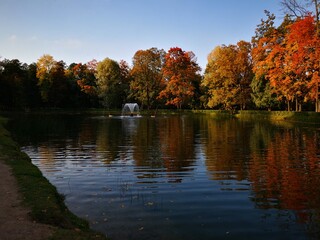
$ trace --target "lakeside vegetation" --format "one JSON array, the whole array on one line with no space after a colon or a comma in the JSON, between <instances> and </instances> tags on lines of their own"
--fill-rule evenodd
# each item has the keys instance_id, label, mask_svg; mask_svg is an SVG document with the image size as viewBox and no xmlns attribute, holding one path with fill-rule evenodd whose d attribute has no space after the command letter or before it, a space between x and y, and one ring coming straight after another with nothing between
<instances>
[{"instance_id":1,"label":"lakeside vegetation","mask_svg":"<svg viewBox=\"0 0 320 240\"><path fill-rule=\"evenodd\" d=\"M107 238L103 235L90 230L88 222L76 216L68 210L64 203L64 197L58 193L55 187L45 178L37 167L32 164L30 159L26 154L21 152L19 146L14 141L5 127L7 120L0 116L0 161L3 161L11 167L13 174L16 178L19 186L19 191L22 196L23 204L32 210L30 214L34 221L50 225L54 227L54 235L49 239L79 239L77 240L86 239L105 239Z\"/></svg>"},{"instance_id":2,"label":"lakeside vegetation","mask_svg":"<svg viewBox=\"0 0 320 240\"><path fill-rule=\"evenodd\" d=\"M294 122L309 123L320 124L320 113L312 112L299 112L277 111L253 111L243 110L235 114L236 117L243 120L260 120L279 121Z\"/></svg>"},{"instance_id":3,"label":"lakeside vegetation","mask_svg":"<svg viewBox=\"0 0 320 240\"><path fill-rule=\"evenodd\" d=\"M320 44L319 6L316 1L308 0L308 9L304 12L302 6L294 5L293 9L291 5L297 1L283 1L283 3L290 14L286 15L279 26L275 25L276 16L268 11L265 12L266 16L257 27L251 42L241 41L235 44L216 46L208 56L208 63L203 73L192 50L187 52L179 47L173 47L166 51L155 47L144 50L139 50L133 55L131 67L125 60L118 62L107 57L101 61L93 60L87 63L72 63L68 65L62 60L58 61L48 54L41 56L36 63L28 64L23 63L16 59L10 60L6 59L0 60L0 110L25 110L47 108L92 108L121 109L124 103L131 102L137 102L142 109L204 109L227 110L267 110L312 111L320 112L320 78L319 74Z\"/></svg>"},{"instance_id":4,"label":"lakeside vegetation","mask_svg":"<svg viewBox=\"0 0 320 240\"><path fill-rule=\"evenodd\" d=\"M264 111L258 110L260 111L248 110L233 111L219 110L194 110L191 112L198 113L209 114L213 118L217 119L221 119L236 118L242 120L252 120L256 121L263 120L272 121L270 122L278 121L295 122L315 124L320 124L320 113L314 112L300 112L278 111Z\"/></svg>"}]
</instances>

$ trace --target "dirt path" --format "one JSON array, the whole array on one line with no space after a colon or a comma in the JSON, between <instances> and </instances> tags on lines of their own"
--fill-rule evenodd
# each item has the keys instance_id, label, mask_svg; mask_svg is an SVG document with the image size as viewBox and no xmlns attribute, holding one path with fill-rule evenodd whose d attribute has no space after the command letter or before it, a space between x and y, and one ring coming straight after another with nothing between
<instances>
[{"instance_id":1,"label":"dirt path","mask_svg":"<svg viewBox=\"0 0 320 240\"><path fill-rule=\"evenodd\" d=\"M50 226L33 222L31 218L28 215L29 210L22 206L17 184L15 177L11 174L11 170L0 158L0 240L25 240L29 239L38 240L48 239L51 235L53 233L54 229Z\"/></svg>"}]
</instances>

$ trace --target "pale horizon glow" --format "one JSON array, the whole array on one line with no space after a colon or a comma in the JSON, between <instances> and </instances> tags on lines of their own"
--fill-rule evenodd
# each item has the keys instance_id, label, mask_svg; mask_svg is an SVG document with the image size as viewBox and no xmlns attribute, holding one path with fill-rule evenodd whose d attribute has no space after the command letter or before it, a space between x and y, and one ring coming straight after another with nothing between
<instances>
[{"instance_id":1,"label":"pale horizon glow","mask_svg":"<svg viewBox=\"0 0 320 240\"><path fill-rule=\"evenodd\" d=\"M283 16L279 0L231 0L227 1L209 0L81 0L0 0L0 19L1 23L0 40L0 58L17 59L24 63L36 62L43 54L51 54L57 61L64 60L67 64L76 63L85 63L94 59L100 61L107 57L117 61L126 60L131 66L133 57L136 51L148 49L154 47L167 51L172 47L179 47L186 51L192 51L196 55L198 63L204 71L207 61L207 56L216 46L234 44L241 40L250 41L256 27L265 16L264 9L274 13L280 22Z\"/></svg>"}]
</instances>

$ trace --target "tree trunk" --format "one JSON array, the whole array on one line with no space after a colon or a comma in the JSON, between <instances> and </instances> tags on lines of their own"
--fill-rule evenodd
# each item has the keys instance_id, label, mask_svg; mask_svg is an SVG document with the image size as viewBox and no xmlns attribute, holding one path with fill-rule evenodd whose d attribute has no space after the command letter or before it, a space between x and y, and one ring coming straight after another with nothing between
<instances>
[{"instance_id":1,"label":"tree trunk","mask_svg":"<svg viewBox=\"0 0 320 240\"><path fill-rule=\"evenodd\" d=\"M320 103L319 99L316 99L316 103L315 104L316 110L314 111L319 112L320 112Z\"/></svg>"},{"instance_id":2,"label":"tree trunk","mask_svg":"<svg viewBox=\"0 0 320 240\"><path fill-rule=\"evenodd\" d=\"M315 110L316 112L320 112L320 108L319 93L319 83L317 78L316 89L316 95L315 106Z\"/></svg>"}]
</instances>

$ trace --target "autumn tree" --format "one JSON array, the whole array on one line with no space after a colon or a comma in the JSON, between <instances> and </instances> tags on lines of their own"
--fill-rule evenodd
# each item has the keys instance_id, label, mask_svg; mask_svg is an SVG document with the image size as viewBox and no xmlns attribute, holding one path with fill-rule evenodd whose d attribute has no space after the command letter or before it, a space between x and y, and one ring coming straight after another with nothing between
<instances>
[{"instance_id":1,"label":"autumn tree","mask_svg":"<svg viewBox=\"0 0 320 240\"><path fill-rule=\"evenodd\" d=\"M42 99L44 102L48 102L49 94L53 81L52 76L52 70L56 62L52 56L47 54L44 55L38 59L37 64L37 73L36 75L39 80L38 84L40 91Z\"/></svg>"},{"instance_id":2,"label":"autumn tree","mask_svg":"<svg viewBox=\"0 0 320 240\"><path fill-rule=\"evenodd\" d=\"M317 90L317 82L319 78L318 72L317 47L316 26L313 17L309 16L294 21L287 17L277 29L273 29L271 33L259 39L252 53L254 61L254 71L257 78L265 78L269 80L273 92L277 95L278 99L286 101L288 110L292 109L291 103L295 102L295 107L296 111L300 111L303 102L312 100L316 102Z\"/></svg>"},{"instance_id":3,"label":"autumn tree","mask_svg":"<svg viewBox=\"0 0 320 240\"><path fill-rule=\"evenodd\" d=\"M75 107L94 107L98 106L98 99L96 89L96 83L95 72L96 67L90 68L89 65L93 62L94 64L98 62L96 60L92 60L92 61L86 64L78 63L74 63L70 64L66 71L70 93L68 94L73 97L69 100L70 106Z\"/></svg>"},{"instance_id":4,"label":"autumn tree","mask_svg":"<svg viewBox=\"0 0 320 240\"><path fill-rule=\"evenodd\" d=\"M97 79L97 89L98 95L101 100L102 105L108 108L120 108L123 103L120 95L119 94L122 88L121 79L120 68L119 63L111 59L107 58L97 64L97 70L95 75Z\"/></svg>"},{"instance_id":5,"label":"autumn tree","mask_svg":"<svg viewBox=\"0 0 320 240\"><path fill-rule=\"evenodd\" d=\"M266 103L274 103L274 96L276 96L277 100L287 102L288 110L292 109L290 103L294 101L295 95L294 90L291 85L291 80L287 78L288 74L284 70L287 64L285 63L286 47L286 43L285 38L288 32L288 26L293 22L287 15L281 25L277 28L273 26L274 15L270 15L267 11L268 21L262 21L261 25L258 25L256 33L261 29L263 33L252 39L253 45L252 53L253 61L253 70L255 74L255 81L261 80L261 83L255 82L256 86L262 86L262 83L265 83L265 89L262 88L260 92L254 92L255 99L258 103L263 97L266 101ZM265 106L269 109L273 106ZM259 88L255 89L259 91ZM264 91L269 90L271 91Z\"/></svg>"},{"instance_id":6,"label":"autumn tree","mask_svg":"<svg viewBox=\"0 0 320 240\"><path fill-rule=\"evenodd\" d=\"M165 63L163 67L163 80L165 84L165 88L161 91L158 98L166 100L166 105L173 105L179 109L185 106L191 105L191 101L195 93L195 86L196 82L200 80L199 73L201 69L196 62L195 55L191 52L187 52L178 47L174 47L176 48L171 48L165 56Z\"/></svg>"},{"instance_id":7,"label":"autumn tree","mask_svg":"<svg viewBox=\"0 0 320 240\"><path fill-rule=\"evenodd\" d=\"M276 16L272 13L266 10L264 12L267 18L268 19L261 19L261 23L257 25L257 27L255 30L255 36L252 37L252 43L253 47L257 47L257 46L259 42L262 38L268 37L274 33L272 32L276 29L274 25L274 22L276 18Z\"/></svg>"},{"instance_id":8,"label":"autumn tree","mask_svg":"<svg viewBox=\"0 0 320 240\"><path fill-rule=\"evenodd\" d=\"M237 44L236 48L236 52L237 52L235 61L236 73L236 83L238 90L236 95L237 103L238 104L240 105L240 109L246 109L247 105L251 100L250 95L252 91L250 85L252 81L253 77L252 64L251 49L251 45L249 42L243 41L239 41Z\"/></svg>"},{"instance_id":9,"label":"autumn tree","mask_svg":"<svg viewBox=\"0 0 320 240\"><path fill-rule=\"evenodd\" d=\"M128 102L130 99L129 100L130 90L130 86L132 79L130 73L131 70L127 62L123 60L122 59L119 63L120 71L120 77L121 87L122 85L121 91L119 94L121 95L122 103Z\"/></svg>"},{"instance_id":10,"label":"autumn tree","mask_svg":"<svg viewBox=\"0 0 320 240\"><path fill-rule=\"evenodd\" d=\"M315 100L316 94L314 90L316 87L316 83L319 78L318 71L319 73L319 60L317 57L317 48L316 27L314 19L311 15L298 20L288 26L289 31L285 39L286 43L286 47L285 51L286 53L284 61L285 65L284 71L286 72L286 80L290 83L290 87L294 93L296 102L296 110L301 110L301 103L304 101Z\"/></svg>"},{"instance_id":11,"label":"autumn tree","mask_svg":"<svg viewBox=\"0 0 320 240\"><path fill-rule=\"evenodd\" d=\"M280 101L284 100L286 102L288 112L292 109L291 105L297 97L297 93L298 89L296 88L297 84L294 83L300 80L296 78L288 71L288 64L291 65L291 63L286 62L287 58L287 54L288 46L285 40L288 33L288 24L284 22L282 26L285 24L285 27L281 27L281 26L274 30L273 34L268 38L269 45L267 49L268 53L265 59L261 61L258 65L263 66L265 71L267 72L266 77L269 80L274 93L276 93L277 97Z\"/></svg>"},{"instance_id":12,"label":"autumn tree","mask_svg":"<svg viewBox=\"0 0 320 240\"><path fill-rule=\"evenodd\" d=\"M315 47L316 49L317 58L320 59L320 54L319 51L320 45L319 41L320 35L320 4L319 0L306 0L302 1L296 0L282 0L281 3L283 6L283 10L284 12L297 18L298 19L308 17L311 13L314 17L316 27L316 31L315 36L317 39ZM313 94L315 101L315 111L320 113L320 75L319 70L315 70L312 78L312 82L313 88L311 91ZM320 65L320 60L319 61L318 66Z\"/></svg>"},{"instance_id":13,"label":"autumn tree","mask_svg":"<svg viewBox=\"0 0 320 240\"><path fill-rule=\"evenodd\" d=\"M63 107L68 105L68 85L66 75L65 73L66 65L63 61L57 61L50 55L44 55L37 61L37 71L36 75L38 79L38 84L41 96L43 101L47 106L52 107Z\"/></svg>"},{"instance_id":14,"label":"autumn tree","mask_svg":"<svg viewBox=\"0 0 320 240\"><path fill-rule=\"evenodd\" d=\"M71 68L71 70L76 80L76 81L82 92L91 96L95 96L96 94L96 80L95 76L97 64L98 64L96 60L92 60L86 64L79 63L75 65Z\"/></svg>"},{"instance_id":15,"label":"autumn tree","mask_svg":"<svg viewBox=\"0 0 320 240\"><path fill-rule=\"evenodd\" d=\"M251 90L250 85L253 77L252 68L252 63L250 55L251 47L250 43L241 40L237 45L221 46L216 47L208 56L208 62L202 84L203 86L207 87L208 91L209 99L207 104L209 108L221 105L225 109L232 109L236 106L240 106L240 109L245 109L250 99Z\"/></svg>"},{"instance_id":16,"label":"autumn tree","mask_svg":"<svg viewBox=\"0 0 320 240\"><path fill-rule=\"evenodd\" d=\"M133 66L131 72L132 80L130 86L132 98L133 97L139 101L149 109L155 106L157 98L159 94L163 87L162 80L162 69L164 61L165 52L156 48L151 48L146 50L140 50L136 52L133 58Z\"/></svg>"},{"instance_id":17,"label":"autumn tree","mask_svg":"<svg viewBox=\"0 0 320 240\"><path fill-rule=\"evenodd\" d=\"M265 61L270 52L272 48L274 43L272 41L276 28L274 25L275 15L267 11L265 11L267 18L267 20L261 19L261 23L258 25L255 31L255 35L252 39L252 49L251 53L253 62L253 67L254 77L251 84L252 93L251 95L253 103L259 108L266 108L270 110L278 103L276 94L273 88L270 84L270 80L266 79L267 72L268 74L266 63Z\"/></svg>"}]
</instances>

